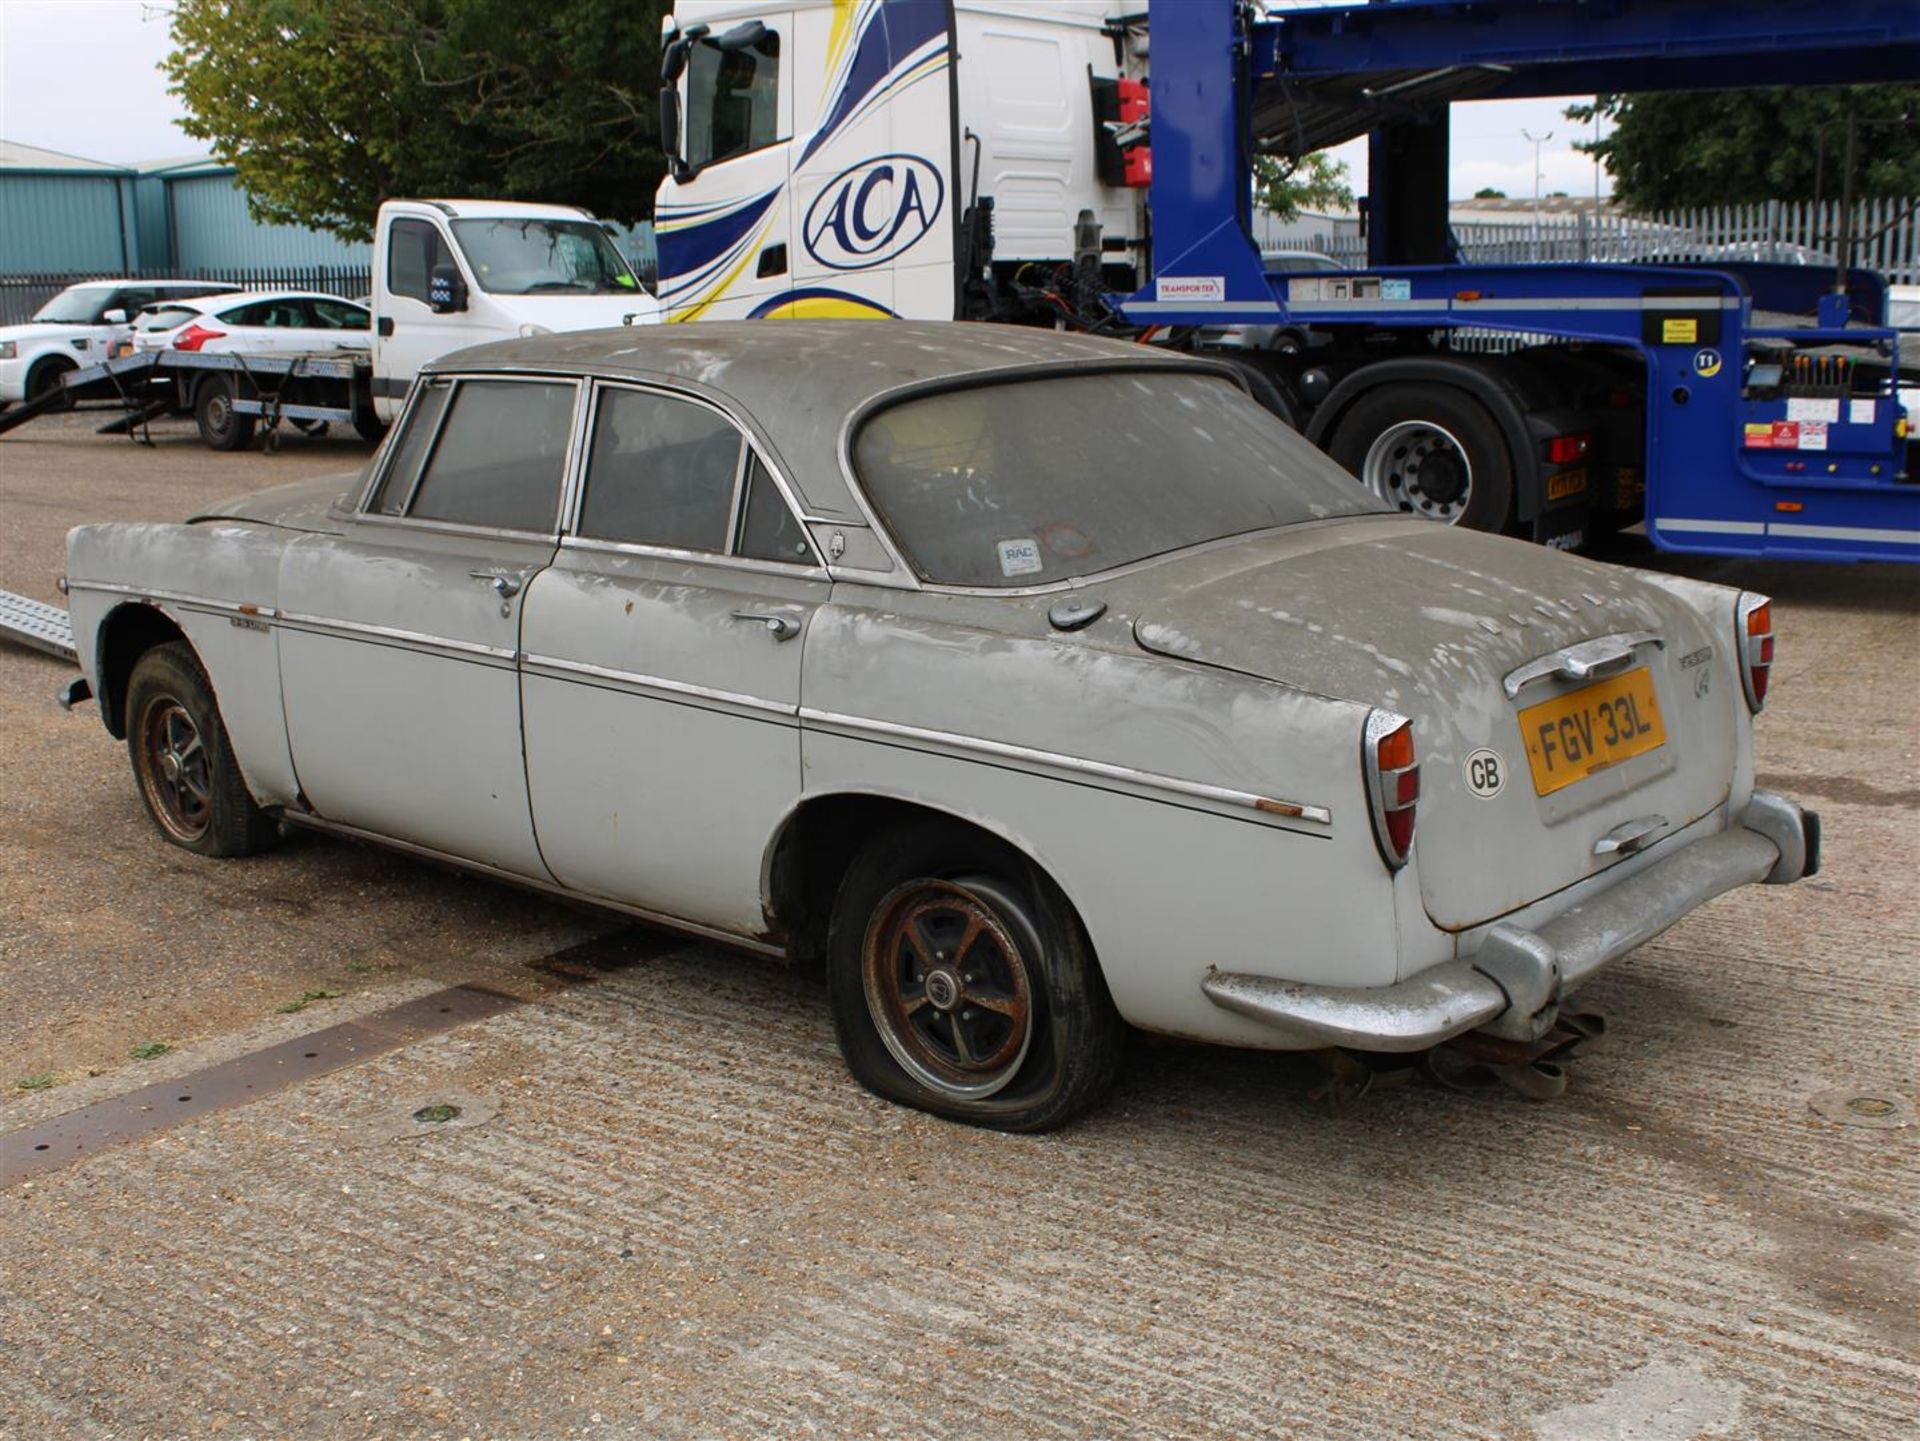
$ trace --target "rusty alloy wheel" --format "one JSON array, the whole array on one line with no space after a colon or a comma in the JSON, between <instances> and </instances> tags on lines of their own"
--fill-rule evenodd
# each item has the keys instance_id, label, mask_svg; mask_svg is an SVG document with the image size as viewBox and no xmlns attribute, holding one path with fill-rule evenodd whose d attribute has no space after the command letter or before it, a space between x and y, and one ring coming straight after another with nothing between
<instances>
[{"instance_id":1,"label":"rusty alloy wheel","mask_svg":"<svg viewBox=\"0 0 1920 1441\"><path fill-rule=\"evenodd\" d=\"M139 779L156 819L179 841L190 844L204 836L213 819L213 785L210 759L202 732L186 706L176 697L162 693L149 700L139 719Z\"/></svg>"},{"instance_id":2,"label":"rusty alloy wheel","mask_svg":"<svg viewBox=\"0 0 1920 1441\"><path fill-rule=\"evenodd\" d=\"M916 879L899 886L882 900L866 930L862 954L863 980L869 1012L889 1053L912 1077L948 1097L973 1101L996 1094L1012 1081L1024 1063L1034 1030L1034 1000L1028 968L1040 951L1039 937L1019 905L988 877L966 877L956 880Z\"/></svg>"}]
</instances>

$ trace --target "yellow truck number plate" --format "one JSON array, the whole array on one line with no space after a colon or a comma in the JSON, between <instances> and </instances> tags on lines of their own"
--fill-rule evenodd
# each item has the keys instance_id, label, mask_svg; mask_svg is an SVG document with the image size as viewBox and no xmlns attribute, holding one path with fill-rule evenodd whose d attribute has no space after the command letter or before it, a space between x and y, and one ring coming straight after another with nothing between
<instances>
[{"instance_id":1,"label":"yellow truck number plate","mask_svg":"<svg viewBox=\"0 0 1920 1441\"><path fill-rule=\"evenodd\" d=\"M1576 692L1520 710L1518 717L1536 794L1544 796L1664 744L1664 727L1650 670L1642 666L1623 675L1585 686Z\"/></svg>"}]
</instances>

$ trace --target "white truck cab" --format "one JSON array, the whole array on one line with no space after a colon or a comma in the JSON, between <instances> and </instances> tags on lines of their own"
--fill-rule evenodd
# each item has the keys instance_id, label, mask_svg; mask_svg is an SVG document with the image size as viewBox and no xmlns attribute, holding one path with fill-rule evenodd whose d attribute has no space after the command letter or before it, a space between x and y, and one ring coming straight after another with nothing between
<instances>
[{"instance_id":1,"label":"white truck cab","mask_svg":"<svg viewBox=\"0 0 1920 1441\"><path fill-rule=\"evenodd\" d=\"M996 281L1019 286L1022 305L1044 315L1049 288L1069 283L1062 266L1121 289L1145 258L1148 163L1140 119L1144 119L1145 30L1124 17L1144 7L1131 0L783 0L678 0L664 27L663 137L672 167L655 198L661 298L668 320L824 317L1013 318L967 294L969 280L990 267Z\"/></svg>"},{"instance_id":2,"label":"white truck cab","mask_svg":"<svg viewBox=\"0 0 1920 1441\"><path fill-rule=\"evenodd\" d=\"M373 260L373 384L375 407L381 420L392 420L421 365L453 350L490 341L554 332L651 323L659 319L660 306L642 287L605 226L586 211L573 207L481 200L390 200L378 212Z\"/></svg>"}]
</instances>

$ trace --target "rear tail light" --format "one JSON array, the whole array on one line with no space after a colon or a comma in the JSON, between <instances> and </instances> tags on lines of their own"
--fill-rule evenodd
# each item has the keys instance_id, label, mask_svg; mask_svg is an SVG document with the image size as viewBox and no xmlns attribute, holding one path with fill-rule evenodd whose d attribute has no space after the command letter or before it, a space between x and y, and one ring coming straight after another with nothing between
<instances>
[{"instance_id":1,"label":"rear tail light","mask_svg":"<svg viewBox=\"0 0 1920 1441\"><path fill-rule=\"evenodd\" d=\"M1771 665L1774 658L1775 642L1771 624L1770 601L1764 596L1747 593L1741 596L1736 609L1737 625L1736 643L1745 695L1751 711L1757 714L1764 708L1768 691Z\"/></svg>"},{"instance_id":2,"label":"rear tail light","mask_svg":"<svg viewBox=\"0 0 1920 1441\"><path fill-rule=\"evenodd\" d=\"M196 323L190 325L173 339L171 348L182 351L198 351L209 341L224 338L225 333L203 327Z\"/></svg>"},{"instance_id":3,"label":"rear tail light","mask_svg":"<svg viewBox=\"0 0 1920 1441\"><path fill-rule=\"evenodd\" d=\"M1548 443L1548 460L1553 464L1562 465L1584 458L1590 453L1592 446L1591 431L1553 437Z\"/></svg>"},{"instance_id":4,"label":"rear tail light","mask_svg":"<svg viewBox=\"0 0 1920 1441\"><path fill-rule=\"evenodd\" d=\"M1420 785L1411 721L1383 709L1370 712L1365 725L1363 763L1373 825L1379 850L1390 869L1397 870L1406 864L1414 838L1415 814Z\"/></svg>"}]
</instances>

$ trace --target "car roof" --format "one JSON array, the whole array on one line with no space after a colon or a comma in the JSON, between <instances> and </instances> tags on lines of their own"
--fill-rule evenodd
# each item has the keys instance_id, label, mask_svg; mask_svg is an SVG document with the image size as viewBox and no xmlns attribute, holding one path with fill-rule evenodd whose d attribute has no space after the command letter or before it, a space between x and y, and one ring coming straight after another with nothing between
<instances>
[{"instance_id":1,"label":"car roof","mask_svg":"<svg viewBox=\"0 0 1920 1441\"><path fill-rule=\"evenodd\" d=\"M755 428L815 515L858 523L863 515L847 484L838 451L848 416L889 393L910 387L958 383L1034 367L1071 371L1124 367L1201 369L1232 374L1231 367L1148 346L1038 328L975 322L919 322L880 320L781 320L649 325L547 335L482 345L441 358L424 367L425 373L534 370L661 383L711 398Z\"/></svg>"}]
</instances>

